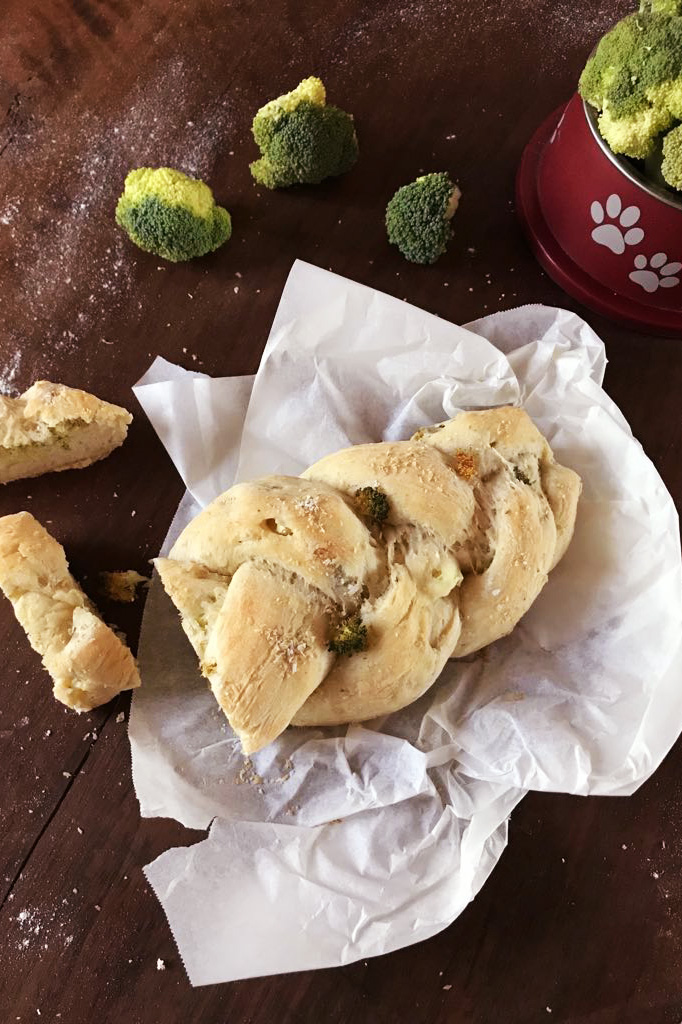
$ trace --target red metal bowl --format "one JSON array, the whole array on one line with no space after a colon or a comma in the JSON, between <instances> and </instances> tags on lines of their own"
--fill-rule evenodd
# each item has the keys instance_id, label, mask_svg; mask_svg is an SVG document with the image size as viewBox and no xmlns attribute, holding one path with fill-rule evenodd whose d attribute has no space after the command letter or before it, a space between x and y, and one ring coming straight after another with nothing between
<instances>
[{"instance_id":1,"label":"red metal bowl","mask_svg":"<svg viewBox=\"0 0 682 1024\"><path fill-rule=\"evenodd\" d=\"M524 152L517 177L517 209L535 254L550 276L568 293L599 313L637 328L673 336L682 335L682 200L645 180L630 162L614 156L598 132L595 114L577 94L540 127Z\"/></svg>"}]
</instances>

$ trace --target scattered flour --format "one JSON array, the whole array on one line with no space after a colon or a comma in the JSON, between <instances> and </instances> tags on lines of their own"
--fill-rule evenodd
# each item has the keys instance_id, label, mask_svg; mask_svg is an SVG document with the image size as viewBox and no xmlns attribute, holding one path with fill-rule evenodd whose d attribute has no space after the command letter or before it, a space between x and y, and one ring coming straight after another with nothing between
<instances>
[{"instance_id":1,"label":"scattered flour","mask_svg":"<svg viewBox=\"0 0 682 1024\"><path fill-rule=\"evenodd\" d=\"M21 364L21 351L15 350L10 356L2 370L0 370L0 393L5 395L16 394L17 390L14 383L18 375Z\"/></svg>"},{"instance_id":2,"label":"scattered flour","mask_svg":"<svg viewBox=\"0 0 682 1024\"><path fill-rule=\"evenodd\" d=\"M12 223L19 213L20 205L18 200L15 200L8 203L0 213L0 225L6 226Z\"/></svg>"},{"instance_id":3,"label":"scattered flour","mask_svg":"<svg viewBox=\"0 0 682 1024\"><path fill-rule=\"evenodd\" d=\"M8 256L0 315L0 393L10 393L21 368L21 352L25 339L31 339L32 375L57 378L67 356L86 366L93 351L100 360L101 343L115 345L115 335L110 325L143 309L142 297L135 295L138 252L115 225L114 210L126 174L132 167L169 165L210 181L217 159L224 156L234 137L235 110L241 110L239 85L220 95L211 95L211 84L196 88L197 70L178 58L153 62L146 76L120 95L120 103L108 114L96 106L76 105L71 114L71 129L65 138L54 138L54 117L32 121L30 127L7 146L2 158L8 182L12 180L12 163L17 163L22 190L0 202L0 256ZM21 171L30 155L32 186Z\"/></svg>"},{"instance_id":4,"label":"scattered flour","mask_svg":"<svg viewBox=\"0 0 682 1024\"><path fill-rule=\"evenodd\" d=\"M27 907L19 911L14 919L18 929L18 934L13 947L23 953L32 950L46 950L55 945L61 948L67 947L73 940L74 936L67 933L70 922L58 919L58 911L53 908L44 908L40 909ZM67 901L63 899L62 904L67 906Z\"/></svg>"},{"instance_id":5,"label":"scattered flour","mask_svg":"<svg viewBox=\"0 0 682 1024\"><path fill-rule=\"evenodd\" d=\"M508 63L515 44L510 39L518 41L522 49L537 55L536 71L550 75L567 62L573 63L575 50L582 50L586 59L594 43L619 19L632 12L635 6L632 0L604 0L596 7L578 9L574 0L518 0L513 4L502 4L497 0L459 0L454 18L452 4L445 1L407 3L402 0L387 0L363 17L350 19L346 29L330 42L329 62L340 68L350 68L363 63L364 50L375 56L378 48L384 56L381 65L386 69L375 74L387 80L409 66L413 70L415 51L411 39L423 40L428 47L429 59L423 63L432 85L437 85L434 74L453 73L459 47L474 47L485 39L485 50L481 47L480 73L485 74L485 62L503 59ZM540 33L542 45L528 43L528 37ZM368 79L367 89L373 85Z\"/></svg>"}]
</instances>

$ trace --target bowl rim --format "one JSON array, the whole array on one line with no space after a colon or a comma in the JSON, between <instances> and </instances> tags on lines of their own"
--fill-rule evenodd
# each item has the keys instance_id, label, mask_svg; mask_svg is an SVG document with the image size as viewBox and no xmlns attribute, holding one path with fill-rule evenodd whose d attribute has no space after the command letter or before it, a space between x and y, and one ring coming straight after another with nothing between
<instances>
[{"instance_id":1,"label":"bowl rim","mask_svg":"<svg viewBox=\"0 0 682 1024\"><path fill-rule=\"evenodd\" d=\"M613 152L600 133L598 126L598 111L583 99L583 107L589 127L597 143L611 163L615 165L622 174L632 182L654 198L677 210L682 212L682 197L678 200L667 190L652 183L632 166Z\"/></svg>"}]
</instances>

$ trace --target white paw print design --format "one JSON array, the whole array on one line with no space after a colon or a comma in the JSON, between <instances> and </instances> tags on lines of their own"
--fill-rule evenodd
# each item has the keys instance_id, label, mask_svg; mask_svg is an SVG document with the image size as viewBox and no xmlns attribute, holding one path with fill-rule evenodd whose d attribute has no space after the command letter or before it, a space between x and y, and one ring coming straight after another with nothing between
<instances>
[{"instance_id":1,"label":"white paw print design","mask_svg":"<svg viewBox=\"0 0 682 1024\"><path fill-rule=\"evenodd\" d=\"M677 275L682 269L682 262L668 262L667 254L660 252L648 259L642 253L636 256L634 262L635 270L629 274L630 280L639 285L648 293L654 293L660 288L671 288L676 286L680 283L680 279Z\"/></svg>"},{"instance_id":2,"label":"white paw print design","mask_svg":"<svg viewBox=\"0 0 682 1024\"><path fill-rule=\"evenodd\" d=\"M591 234L592 239L598 244L604 246L616 255L621 255L625 252L626 246L638 245L644 238L644 231L639 227L635 227L641 216L641 212L639 208L633 205L623 209L622 198L616 194L611 194L606 201L606 212L600 201L594 201L591 206L591 215L595 226ZM611 223L605 222L607 216Z\"/></svg>"}]
</instances>

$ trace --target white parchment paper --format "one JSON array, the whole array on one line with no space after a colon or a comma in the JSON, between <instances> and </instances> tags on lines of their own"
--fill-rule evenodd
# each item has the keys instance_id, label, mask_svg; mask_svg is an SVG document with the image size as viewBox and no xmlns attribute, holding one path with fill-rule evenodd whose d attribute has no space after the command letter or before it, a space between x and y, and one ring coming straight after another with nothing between
<instances>
[{"instance_id":1,"label":"white parchment paper","mask_svg":"<svg viewBox=\"0 0 682 1024\"><path fill-rule=\"evenodd\" d=\"M682 573L677 516L670 496L620 413L601 387L605 366L604 345L581 319L564 311L533 306L502 313L460 328L390 297L298 261L291 270L256 378L208 378L157 360L134 390L189 489L167 537L166 548L200 508L236 480L271 472L296 473L324 454L354 442L407 437L420 426L453 416L458 410L508 403L523 405L550 441L559 459L579 471L584 482L575 539L538 601L510 636L466 661L451 663L429 693L405 711L358 727L290 730L248 762L205 685L171 603L157 583L150 593L139 644L143 686L134 696L130 727L134 780L143 815L167 815L196 828L212 827L208 839L188 849L168 850L146 870L162 903L193 985L333 965L393 950L428 937L449 924L478 891L505 847L507 816L527 789L624 795L633 792L661 761L682 728Z\"/></svg>"}]
</instances>

